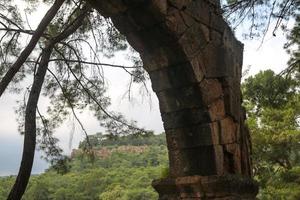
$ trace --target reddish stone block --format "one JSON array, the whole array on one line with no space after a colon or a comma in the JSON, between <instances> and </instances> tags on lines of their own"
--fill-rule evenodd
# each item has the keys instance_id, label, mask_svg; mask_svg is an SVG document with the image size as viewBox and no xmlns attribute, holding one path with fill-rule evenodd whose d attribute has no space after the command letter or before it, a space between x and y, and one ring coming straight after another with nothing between
<instances>
[{"instance_id":1,"label":"reddish stone block","mask_svg":"<svg viewBox=\"0 0 300 200\"><path fill-rule=\"evenodd\" d=\"M237 141L236 135L237 129L236 123L229 117L227 117L221 120L220 121L221 139L221 144L227 144L236 143Z\"/></svg>"},{"instance_id":2,"label":"reddish stone block","mask_svg":"<svg viewBox=\"0 0 300 200\"><path fill-rule=\"evenodd\" d=\"M168 13L166 17L166 26L175 33L177 38L178 38L185 32L186 32L189 27L185 22L181 14L181 11L175 8L169 8L168 11Z\"/></svg>"},{"instance_id":3,"label":"reddish stone block","mask_svg":"<svg viewBox=\"0 0 300 200\"><path fill-rule=\"evenodd\" d=\"M204 100L205 105L209 106L211 103L220 98L223 96L223 91L221 83L216 79L205 79L199 84L202 96L203 102Z\"/></svg>"},{"instance_id":4,"label":"reddish stone block","mask_svg":"<svg viewBox=\"0 0 300 200\"><path fill-rule=\"evenodd\" d=\"M180 37L179 42L183 49L187 57L192 58L194 57L204 50L207 46L209 42L209 38L206 37L207 32L203 32L202 26L198 24L194 24L194 25L188 28Z\"/></svg>"},{"instance_id":5,"label":"reddish stone block","mask_svg":"<svg viewBox=\"0 0 300 200\"><path fill-rule=\"evenodd\" d=\"M218 99L214 101L208 106L208 108L211 121L217 121L223 119L225 116L225 108L223 99Z\"/></svg>"},{"instance_id":6,"label":"reddish stone block","mask_svg":"<svg viewBox=\"0 0 300 200\"><path fill-rule=\"evenodd\" d=\"M229 170L231 170L235 173L240 174L242 173L241 166L241 156L240 145L235 143L236 144L232 143L234 144L228 144L224 145L224 150L230 153L231 155L232 153L233 162L233 166L230 167L233 168Z\"/></svg>"},{"instance_id":7,"label":"reddish stone block","mask_svg":"<svg viewBox=\"0 0 300 200\"><path fill-rule=\"evenodd\" d=\"M216 170L216 174L219 175L223 175L225 174L224 167L224 157L223 146L221 145L214 145L215 156Z\"/></svg>"},{"instance_id":8,"label":"reddish stone block","mask_svg":"<svg viewBox=\"0 0 300 200\"><path fill-rule=\"evenodd\" d=\"M197 81L197 82L201 83L204 79L205 71L204 65L202 61L200 56L197 55L190 59L192 60L190 61L192 66L195 78Z\"/></svg>"},{"instance_id":9,"label":"reddish stone block","mask_svg":"<svg viewBox=\"0 0 300 200\"><path fill-rule=\"evenodd\" d=\"M235 87L231 86L229 87L225 87L223 91L224 91L224 98L225 108L226 114L227 114L232 117L233 117L234 120L238 122L240 121L241 111L241 102L240 89L236 90L232 89Z\"/></svg>"},{"instance_id":10,"label":"reddish stone block","mask_svg":"<svg viewBox=\"0 0 300 200\"><path fill-rule=\"evenodd\" d=\"M159 200L223 200L252 200L256 199L255 197L258 192L258 187L256 183L251 180L247 178L243 178L233 175L228 176L189 176L174 178L170 178L155 180L152 184L155 189L159 194ZM169 188L175 189L172 192Z\"/></svg>"}]
</instances>

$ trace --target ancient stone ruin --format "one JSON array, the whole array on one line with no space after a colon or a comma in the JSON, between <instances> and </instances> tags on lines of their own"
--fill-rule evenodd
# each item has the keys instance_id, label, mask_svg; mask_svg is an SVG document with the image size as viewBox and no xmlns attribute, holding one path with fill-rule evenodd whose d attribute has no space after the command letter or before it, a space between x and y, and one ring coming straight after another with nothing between
<instances>
[{"instance_id":1,"label":"ancient stone ruin","mask_svg":"<svg viewBox=\"0 0 300 200\"><path fill-rule=\"evenodd\" d=\"M249 155L251 148L248 130L244 124L245 112L241 106L241 95L240 88L243 46L240 42L236 40L231 30L222 17L219 0L90 0L91 4L105 17L110 17L120 32L125 35L129 43L140 53L144 66L151 78L153 89L156 93L159 100L161 114L166 132L170 166L170 173L167 178L153 181L153 186L159 194L161 200L216 199L255 199L257 192L257 186L251 181L251 163Z\"/></svg>"}]
</instances>

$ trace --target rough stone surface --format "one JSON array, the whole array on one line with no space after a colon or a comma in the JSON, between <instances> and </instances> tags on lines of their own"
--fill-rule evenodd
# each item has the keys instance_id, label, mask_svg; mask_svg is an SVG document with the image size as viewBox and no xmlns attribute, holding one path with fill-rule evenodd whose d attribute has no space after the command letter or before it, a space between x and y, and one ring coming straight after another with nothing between
<instances>
[{"instance_id":1,"label":"rough stone surface","mask_svg":"<svg viewBox=\"0 0 300 200\"><path fill-rule=\"evenodd\" d=\"M190 85L186 87L176 88L167 89L160 92L157 92L157 95L160 100L159 102L160 108L161 113L168 113L188 108L200 108L204 106L202 100L201 101L201 96L198 91L198 85L194 85L190 86ZM199 98L195 98L196 95Z\"/></svg>"},{"instance_id":2,"label":"rough stone surface","mask_svg":"<svg viewBox=\"0 0 300 200\"><path fill-rule=\"evenodd\" d=\"M194 199L254 199L257 191L253 184L246 184L242 181L224 180L221 175L238 174L244 177L251 177L251 162L249 154L251 150L251 143L248 130L244 123L245 114L241 104L241 95L240 88L243 46L235 37L221 15L220 0L118 0L114 1L102 0L88 0L102 14L106 17L110 17L118 30L125 35L132 47L140 53L145 69L149 74L152 82L152 88L156 92L166 133L170 164L170 178L156 182L154 186L159 193L161 200Z\"/></svg>"},{"instance_id":3,"label":"rough stone surface","mask_svg":"<svg viewBox=\"0 0 300 200\"><path fill-rule=\"evenodd\" d=\"M159 196L159 200L208 200L212 199L217 200L246 200L255 199L255 195L257 194L258 190L257 184L248 178L242 178L238 176L228 175L226 176L189 176L183 177L162 179L153 181L152 185L160 195Z\"/></svg>"},{"instance_id":4,"label":"rough stone surface","mask_svg":"<svg viewBox=\"0 0 300 200\"><path fill-rule=\"evenodd\" d=\"M170 176L173 177L177 177L190 176L195 174L200 175L213 175L217 174L217 172L215 158L214 146L213 145L210 145L206 146L199 146L190 148L174 149L170 151L169 152L169 158L170 166L175 166L170 169Z\"/></svg>"}]
</instances>

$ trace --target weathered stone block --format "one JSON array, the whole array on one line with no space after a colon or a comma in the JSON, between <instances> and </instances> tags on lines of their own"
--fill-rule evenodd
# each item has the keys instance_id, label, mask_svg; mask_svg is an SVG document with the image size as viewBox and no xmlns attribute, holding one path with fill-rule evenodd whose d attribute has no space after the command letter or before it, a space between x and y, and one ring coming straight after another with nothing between
<instances>
[{"instance_id":1,"label":"weathered stone block","mask_svg":"<svg viewBox=\"0 0 300 200\"><path fill-rule=\"evenodd\" d=\"M141 52L145 52L147 47L146 48L144 41L143 43L143 39L140 36L133 32L126 34L126 38L129 43L133 43L132 47L137 51Z\"/></svg>"},{"instance_id":2,"label":"weathered stone block","mask_svg":"<svg viewBox=\"0 0 300 200\"><path fill-rule=\"evenodd\" d=\"M239 82L241 78L242 67L243 61L243 44L236 39L231 30L228 26L224 31L223 37L222 40L223 45L232 52L233 64L233 66L231 66L233 70L231 77L235 77Z\"/></svg>"},{"instance_id":3,"label":"weathered stone block","mask_svg":"<svg viewBox=\"0 0 300 200\"><path fill-rule=\"evenodd\" d=\"M170 67L182 64L187 64L188 62L184 54L180 49L180 48L176 43L172 43L167 46L163 46L161 43L161 46L154 49L149 49L141 54L141 57L143 61L144 65L144 67L149 73L156 70L168 67Z\"/></svg>"},{"instance_id":4,"label":"weathered stone block","mask_svg":"<svg viewBox=\"0 0 300 200\"><path fill-rule=\"evenodd\" d=\"M212 142L214 145L219 144L221 144L221 133L220 126L219 122L214 122L210 123L210 124L212 136Z\"/></svg>"},{"instance_id":5,"label":"weathered stone block","mask_svg":"<svg viewBox=\"0 0 300 200\"><path fill-rule=\"evenodd\" d=\"M224 100L220 98L221 99L218 99L212 102L208 107L210 118L212 121L216 121L221 119L225 117L225 111Z\"/></svg>"},{"instance_id":6,"label":"weathered stone block","mask_svg":"<svg viewBox=\"0 0 300 200\"><path fill-rule=\"evenodd\" d=\"M168 69L162 69L160 70L154 71L149 73L152 85L152 87L153 91L158 92L170 89L174 88L173 87L172 81L168 75Z\"/></svg>"},{"instance_id":7,"label":"weathered stone block","mask_svg":"<svg viewBox=\"0 0 300 200\"><path fill-rule=\"evenodd\" d=\"M224 78L221 80L222 84L224 93L224 97L225 109L227 114L234 118L235 121L239 122L241 117L241 94L240 87L239 78Z\"/></svg>"},{"instance_id":8,"label":"weathered stone block","mask_svg":"<svg viewBox=\"0 0 300 200\"><path fill-rule=\"evenodd\" d=\"M202 98L205 104L205 105L209 106L210 104L216 100L221 98L223 95L223 91L221 83L216 79L204 79L200 84L200 89L202 94Z\"/></svg>"},{"instance_id":9,"label":"weathered stone block","mask_svg":"<svg viewBox=\"0 0 300 200\"><path fill-rule=\"evenodd\" d=\"M204 24L200 24L200 28L204 36L205 40L205 41L210 42L208 41L213 40L216 39L211 37L211 32L209 28L205 25Z\"/></svg>"},{"instance_id":10,"label":"weathered stone block","mask_svg":"<svg viewBox=\"0 0 300 200\"><path fill-rule=\"evenodd\" d=\"M146 47L147 53L149 53L150 54L158 48L166 48L167 51L164 52L168 53L164 55L168 57L168 58L176 56L176 52L176 50L180 50L180 48L176 47L177 43L176 42L176 38L169 32L168 31L163 23L159 22L156 23L158 24L155 24L146 28L140 29L137 33L144 43L144 44L147 48ZM175 55L171 54L174 53L169 51L171 50L175 51L175 54Z\"/></svg>"},{"instance_id":11,"label":"weathered stone block","mask_svg":"<svg viewBox=\"0 0 300 200\"><path fill-rule=\"evenodd\" d=\"M210 0L208 1L218 9L222 9L221 8L220 0Z\"/></svg>"},{"instance_id":12,"label":"weathered stone block","mask_svg":"<svg viewBox=\"0 0 300 200\"><path fill-rule=\"evenodd\" d=\"M234 44L238 42L232 32L230 28L228 27L225 28L227 29L224 29L222 40L224 46L231 48L232 48ZM237 50L241 50L240 48Z\"/></svg>"},{"instance_id":13,"label":"weathered stone block","mask_svg":"<svg viewBox=\"0 0 300 200\"><path fill-rule=\"evenodd\" d=\"M209 43L205 49L206 50L202 51L202 56L203 62L205 66L205 72L206 72L205 76L208 78L231 77L233 71L232 66L234 65L233 56L232 52L228 49L223 46L217 46L213 43Z\"/></svg>"},{"instance_id":14,"label":"weathered stone block","mask_svg":"<svg viewBox=\"0 0 300 200\"><path fill-rule=\"evenodd\" d=\"M215 158L216 166L216 174L219 175L223 175L225 174L224 165L224 155L223 146L221 145L214 145Z\"/></svg>"},{"instance_id":15,"label":"weathered stone block","mask_svg":"<svg viewBox=\"0 0 300 200\"><path fill-rule=\"evenodd\" d=\"M181 200L185 199L192 200L243 200L252 200L256 199L255 197L258 192L258 185L250 179L232 175L227 175L223 176L189 176L174 178L169 178L156 180L152 182L152 185L159 194L159 200ZM174 198L174 192L178 196ZM176 189L172 191L168 188Z\"/></svg>"},{"instance_id":16,"label":"weathered stone block","mask_svg":"<svg viewBox=\"0 0 300 200\"><path fill-rule=\"evenodd\" d=\"M193 0L169 0L168 2L170 5L171 6L175 7L180 10L182 10L189 5L192 1Z\"/></svg>"},{"instance_id":17,"label":"weathered stone block","mask_svg":"<svg viewBox=\"0 0 300 200\"><path fill-rule=\"evenodd\" d=\"M166 52L169 51L165 48L161 47L162 48L157 48L156 50L151 52L152 53L146 52L142 52L144 53L140 54L143 62L143 66L148 72L155 71L159 69L164 68L168 66L172 63L168 57ZM182 61L183 60L173 60L174 64L175 63Z\"/></svg>"},{"instance_id":18,"label":"weathered stone block","mask_svg":"<svg viewBox=\"0 0 300 200\"><path fill-rule=\"evenodd\" d=\"M151 9L154 14L157 14L158 17L165 17L167 13L168 7L168 5L167 0L151 0L151 5L152 9Z\"/></svg>"},{"instance_id":19,"label":"weathered stone block","mask_svg":"<svg viewBox=\"0 0 300 200\"><path fill-rule=\"evenodd\" d=\"M162 117L164 125L165 130L180 128L183 128L188 126L195 125L203 123L210 123L208 112L202 108L198 109L187 109L175 112L169 113L162 113Z\"/></svg>"},{"instance_id":20,"label":"weathered stone block","mask_svg":"<svg viewBox=\"0 0 300 200\"><path fill-rule=\"evenodd\" d=\"M252 147L251 140L249 140L250 136L249 130L247 126L247 125L244 124L244 121L241 121L240 126L240 130L241 132L239 140L240 142L241 160L242 174L243 174L250 177L252 176L252 166L251 157L248 155L252 153Z\"/></svg>"},{"instance_id":21,"label":"weathered stone block","mask_svg":"<svg viewBox=\"0 0 300 200\"><path fill-rule=\"evenodd\" d=\"M194 177L188 176L190 177L185 177L181 179L177 179L175 183L176 183L176 185L180 186L178 189L180 194L180 198L185 200L192 199L201 199L205 198L205 195L202 189L201 182L200 180L193 180L196 178L200 178L198 177Z\"/></svg>"},{"instance_id":22,"label":"weathered stone block","mask_svg":"<svg viewBox=\"0 0 300 200\"><path fill-rule=\"evenodd\" d=\"M212 11L210 13L210 27L213 27L213 29L221 33L223 33L225 29L229 27L225 21L224 20L221 13L220 12Z\"/></svg>"},{"instance_id":23,"label":"weathered stone block","mask_svg":"<svg viewBox=\"0 0 300 200\"><path fill-rule=\"evenodd\" d=\"M240 174L242 173L241 166L241 156L240 145L236 143L232 143L234 144L227 144L223 145L224 147L224 151L228 152L228 153L232 154L233 162L233 166L230 166L230 172L232 172L236 174Z\"/></svg>"},{"instance_id":24,"label":"weathered stone block","mask_svg":"<svg viewBox=\"0 0 300 200\"><path fill-rule=\"evenodd\" d=\"M191 3L187 5L185 10L183 11L185 12L189 15L194 18L200 23L202 23L206 25L209 25L210 18L210 14L211 10L209 6L206 2L202 1L192 1ZM199 12L200 11L202 12Z\"/></svg>"},{"instance_id":25,"label":"weathered stone block","mask_svg":"<svg viewBox=\"0 0 300 200\"><path fill-rule=\"evenodd\" d=\"M216 46L220 45L221 47L222 45L225 46L227 45L224 45L223 38L224 40L224 34L221 33L213 29L211 30L210 31L210 36L211 42L215 44Z\"/></svg>"},{"instance_id":26,"label":"weathered stone block","mask_svg":"<svg viewBox=\"0 0 300 200\"><path fill-rule=\"evenodd\" d=\"M167 113L181 110L187 108L198 108L203 107L203 103L201 100L201 96L197 85L193 85L195 86L190 86L176 89L172 89L164 90L160 92L156 92L159 100L160 109L161 113Z\"/></svg>"},{"instance_id":27,"label":"weathered stone block","mask_svg":"<svg viewBox=\"0 0 300 200\"><path fill-rule=\"evenodd\" d=\"M168 149L173 150L173 149L177 149L194 148L194 147L211 145L213 144L212 137L212 129L211 124L199 124L201 125L188 126L190 127L183 128L173 129L166 131L166 134Z\"/></svg>"},{"instance_id":28,"label":"weathered stone block","mask_svg":"<svg viewBox=\"0 0 300 200\"><path fill-rule=\"evenodd\" d=\"M122 0L117 0L108 2L104 1L90 0L89 1L93 6L94 7L105 17L111 17L127 10L128 8L124 3Z\"/></svg>"},{"instance_id":29,"label":"weathered stone block","mask_svg":"<svg viewBox=\"0 0 300 200\"><path fill-rule=\"evenodd\" d=\"M202 124L190 126L184 128L170 129L166 131L166 134L168 149L182 149L192 147L202 146L213 145L218 145L222 144L221 139L221 133L220 126L218 122L214 122L212 123L206 124Z\"/></svg>"},{"instance_id":30,"label":"weathered stone block","mask_svg":"<svg viewBox=\"0 0 300 200\"><path fill-rule=\"evenodd\" d=\"M149 0L147 3L139 4L139 5L135 7L131 6L130 9L127 10L128 14L136 23L140 25L145 29L149 30L149 31L154 28L155 28L156 25L162 23L165 19L162 17L154 14L158 12L158 10L153 9L153 5L154 6ZM162 3L166 0L161 0L161 4ZM161 34L163 32L162 30Z\"/></svg>"},{"instance_id":31,"label":"weathered stone block","mask_svg":"<svg viewBox=\"0 0 300 200\"><path fill-rule=\"evenodd\" d=\"M213 145L209 145L211 146L201 146L194 148L187 149L173 150L169 152L170 162L170 167L171 165L170 172L172 177L177 177L197 174L198 175L204 175L208 174L211 175L216 174L215 157L214 149Z\"/></svg>"},{"instance_id":32,"label":"weathered stone block","mask_svg":"<svg viewBox=\"0 0 300 200\"><path fill-rule=\"evenodd\" d=\"M130 33L136 32L140 29L142 29L141 25L136 24L136 23L133 18L129 16L125 11L124 13L120 13L116 15L111 17L112 22L117 26L119 31L127 37L127 34ZM135 42L131 43L129 44L135 44L133 43Z\"/></svg>"},{"instance_id":33,"label":"weathered stone block","mask_svg":"<svg viewBox=\"0 0 300 200\"><path fill-rule=\"evenodd\" d=\"M201 24L194 24L194 25L188 28L181 36L179 40L179 42L181 45L187 57L192 58L194 57L204 50L207 46L209 42L209 38L207 38L205 30Z\"/></svg>"},{"instance_id":34,"label":"weathered stone block","mask_svg":"<svg viewBox=\"0 0 300 200\"><path fill-rule=\"evenodd\" d=\"M240 177L235 175L226 175L222 176L213 176L201 179L202 181L202 187L205 192L206 196L213 199L218 198L228 198L231 200L240 199L238 200L250 199L254 200L256 195L258 191L258 187L256 183L249 179Z\"/></svg>"},{"instance_id":35,"label":"weathered stone block","mask_svg":"<svg viewBox=\"0 0 300 200\"><path fill-rule=\"evenodd\" d=\"M200 56L196 56L192 58L190 62L192 66L195 78L197 81L198 82L202 82L204 80L205 68Z\"/></svg>"},{"instance_id":36,"label":"weathered stone block","mask_svg":"<svg viewBox=\"0 0 300 200\"><path fill-rule=\"evenodd\" d=\"M178 37L184 33L189 27L185 22L181 14L181 11L175 8L169 8L168 13L168 15L166 17L166 22L165 22L167 27L174 32L177 37Z\"/></svg>"},{"instance_id":37,"label":"weathered stone block","mask_svg":"<svg viewBox=\"0 0 300 200\"><path fill-rule=\"evenodd\" d=\"M221 136L221 144L226 144L235 143L237 142L237 138L236 136L237 132L237 128L236 124L232 119L231 117L227 117L219 121L220 124Z\"/></svg>"},{"instance_id":38,"label":"weathered stone block","mask_svg":"<svg viewBox=\"0 0 300 200\"><path fill-rule=\"evenodd\" d=\"M178 88L188 86L192 84L193 83L197 82L195 78L192 70L190 65L186 63L176 65L172 66L155 71L153 71L149 72L150 78L152 82L152 87L155 92L159 92L165 90L173 88Z\"/></svg>"}]
</instances>

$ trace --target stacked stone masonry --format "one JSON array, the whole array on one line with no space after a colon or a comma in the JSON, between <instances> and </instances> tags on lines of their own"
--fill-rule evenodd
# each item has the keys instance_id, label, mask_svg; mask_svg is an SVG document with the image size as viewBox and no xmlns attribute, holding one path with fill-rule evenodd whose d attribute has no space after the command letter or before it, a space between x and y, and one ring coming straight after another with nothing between
<instances>
[{"instance_id":1,"label":"stacked stone masonry","mask_svg":"<svg viewBox=\"0 0 300 200\"><path fill-rule=\"evenodd\" d=\"M181 177L174 179L155 180L153 183L154 188L160 193L159 200L241 200L239 199L248 200L254 200L257 192L257 187L250 181L248 179L229 175L231 176L191 176Z\"/></svg>"},{"instance_id":2,"label":"stacked stone masonry","mask_svg":"<svg viewBox=\"0 0 300 200\"><path fill-rule=\"evenodd\" d=\"M116 0L112 1L104 0L88 0L103 15L110 18L119 31L126 36L128 41L141 55L145 70L149 73L153 89L156 93L159 100L160 110L166 133L170 165L170 178L197 176L224 176L228 174L239 174L245 177L251 177L250 146L249 133L244 123L245 115L241 105L241 95L240 88L243 46L234 36L231 30L222 17L219 0ZM202 198L184 198L179 199L202 199Z\"/></svg>"}]
</instances>

